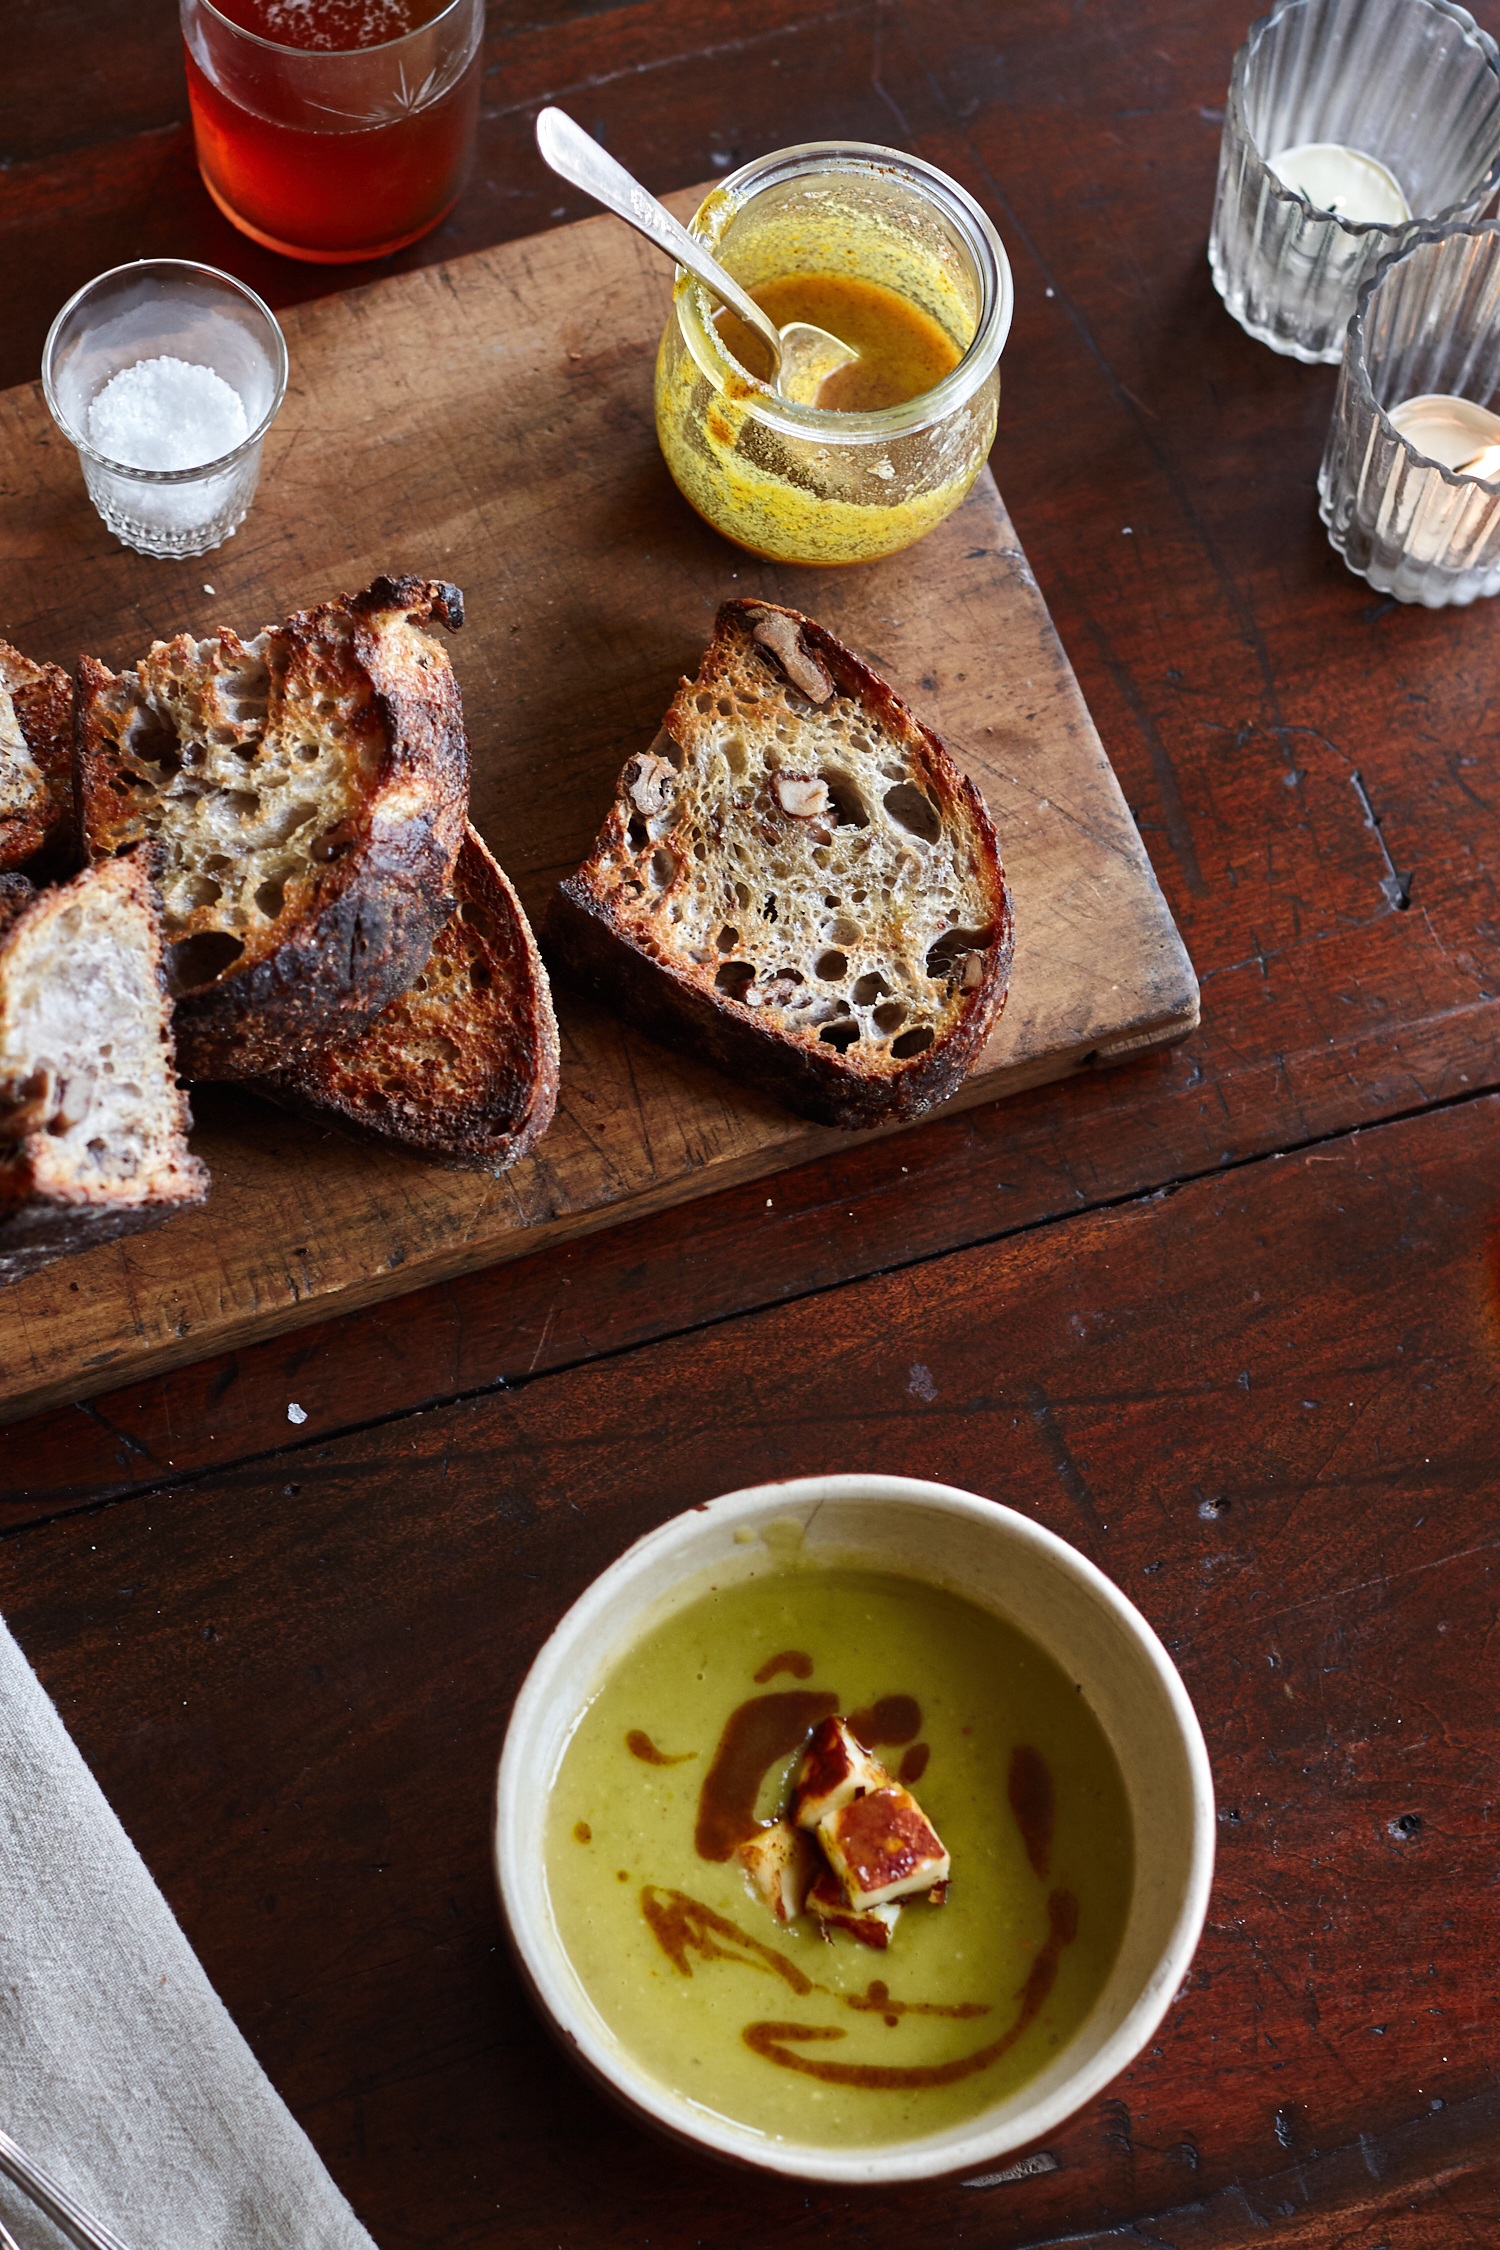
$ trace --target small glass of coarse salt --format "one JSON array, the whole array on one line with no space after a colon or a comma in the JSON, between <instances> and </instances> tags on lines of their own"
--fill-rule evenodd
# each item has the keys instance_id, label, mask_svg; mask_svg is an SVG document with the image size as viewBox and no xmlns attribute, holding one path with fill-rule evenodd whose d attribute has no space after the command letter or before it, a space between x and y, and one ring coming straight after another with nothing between
<instances>
[{"instance_id":1,"label":"small glass of coarse salt","mask_svg":"<svg viewBox=\"0 0 1500 2250\"><path fill-rule=\"evenodd\" d=\"M141 260L101 275L70 299L52 324L43 354L43 388L53 418L78 452L89 495L106 526L128 547L155 556L190 556L218 547L242 522L257 488L263 440L284 398L289 367L284 337L272 313L255 293L225 273L187 260Z\"/></svg>"}]
</instances>

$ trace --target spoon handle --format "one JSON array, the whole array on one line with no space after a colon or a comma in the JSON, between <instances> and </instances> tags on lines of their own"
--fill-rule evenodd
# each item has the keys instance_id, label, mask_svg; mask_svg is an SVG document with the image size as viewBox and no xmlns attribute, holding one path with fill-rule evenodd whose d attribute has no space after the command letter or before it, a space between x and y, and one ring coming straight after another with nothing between
<instances>
[{"instance_id":1,"label":"spoon handle","mask_svg":"<svg viewBox=\"0 0 1500 2250\"><path fill-rule=\"evenodd\" d=\"M755 330L773 353L778 368L782 357L781 339L775 326L742 288L672 216L563 111L552 106L539 111L535 132L540 152L554 172L629 223L650 242L685 267Z\"/></svg>"}]
</instances>

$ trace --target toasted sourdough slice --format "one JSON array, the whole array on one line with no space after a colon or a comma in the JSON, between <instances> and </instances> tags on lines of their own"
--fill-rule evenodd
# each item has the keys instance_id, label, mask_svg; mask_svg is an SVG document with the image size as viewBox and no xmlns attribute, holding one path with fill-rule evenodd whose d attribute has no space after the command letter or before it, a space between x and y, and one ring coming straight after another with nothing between
<instances>
[{"instance_id":1,"label":"toasted sourdough slice","mask_svg":"<svg viewBox=\"0 0 1500 2250\"><path fill-rule=\"evenodd\" d=\"M556 892L543 933L548 956L654 1036L721 1067L816 1120L850 1128L917 1116L953 1091L977 1056L1004 1002L1012 950L1012 911L991 823L981 798L938 739L832 634L794 611L742 599L724 604L696 680L683 682L651 750L627 762L614 804L588 862Z\"/></svg>"},{"instance_id":2,"label":"toasted sourdough slice","mask_svg":"<svg viewBox=\"0 0 1500 2250\"><path fill-rule=\"evenodd\" d=\"M65 885L25 896L19 877L0 878L0 1286L15 1281L54 1258L158 1223L206 1198L209 1175L187 1149L188 1110L174 1072L170 1001L166 992L158 908L143 852L87 870Z\"/></svg>"},{"instance_id":3,"label":"toasted sourdough slice","mask_svg":"<svg viewBox=\"0 0 1500 2250\"><path fill-rule=\"evenodd\" d=\"M558 1089L559 1047L547 978L524 912L508 880L474 829L468 827L455 872L456 911L435 940L425 968L411 987L368 1025L331 1043L287 1044L277 1055L263 1038L225 1055L223 1073L291 1109L365 1139L397 1145L455 1168L499 1173L530 1151L553 1119Z\"/></svg>"},{"instance_id":4,"label":"toasted sourdough slice","mask_svg":"<svg viewBox=\"0 0 1500 2250\"><path fill-rule=\"evenodd\" d=\"M72 783L73 687L67 675L57 664L38 665L0 640L0 873L42 861L55 868L72 858L76 847Z\"/></svg>"},{"instance_id":5,"label":"toasted sourdough slice","mask_svg":"<svg viewBox=\"0 0 1500 2250\"><path fill-rule=\"evenodd\" d=\"M414 979L451 908L449 886L467 814L468 758L459 694L445 650L425 627L435 615L452 628L462 623L462 595L448 584L382 577L366 590L295 614L246 643L226 628L210 639L157 643L133 670L116 676L88 657L80 665L77 778L86 852L97 861L150 836L158 845L171 988L179 998L178 1041L187 1075L207 1075L195 1044L234 1033L252 1018L281 1034L370 1016Z\"/></svg>"}]
</instances>

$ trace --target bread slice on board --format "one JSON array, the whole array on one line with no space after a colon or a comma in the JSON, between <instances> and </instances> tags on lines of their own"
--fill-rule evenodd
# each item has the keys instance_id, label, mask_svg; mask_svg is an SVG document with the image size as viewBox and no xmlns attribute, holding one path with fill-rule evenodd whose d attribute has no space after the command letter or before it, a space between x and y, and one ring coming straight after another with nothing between
<instances>
[{"instance_id":1,"label":"bread slice on board","mask_svg":"<svg viewBox=\"0 0 1500 2250\"><path fill-rule=\"evenodd\" d=\"M84 871L66 885L32 894L17 876L0 877L0 1287L66 1253L157 1224L206 1197L208 1173L187 1151L188 1110L174 1071L170 1000L166 992L158 907L143 851Z\"/></svg>"},{"instance_id":2,"label":"bread slice on board","mask_svg":"<svg viewBox=\"0 0 1500 2250\"><path fill-rule=\"evenodd\" d=\"M469 766L459 693L445 649L428 628L434 617L456 629L463 615L459 589L440 582L382 578L363 591L294 614L246 644L232 631L156 644L134 669L117 676L89 657L80 666L77 776L86 853L98 861L149 837L158 845L170 984L179 1001L178 1044L188 1076L212 1075L204 1049L254 1023L283 1036L342 1027L376 1012L415 978L451 909L450 882L466 820Z\"/></svg>"},{"instance_id":3,"label":"bread slice on board","mask_svg":"<svg viewBox=\"0 0 1500 2250\"><path fill-rule=\"evenodd\" d=\"M724 604L696 680L682 682L652 749L629 760L592 856L555 893L543 933L547 956L640 1028L821 1122L852 1128L916 1117L950 1094L976 1059L1006 999L1014 920L992 825L981 797L937 737L907 710L885 682L826 630L792 610L741 599Z\"/></svg>"},{"instance_id":4,"label":"bread slice on board","mask_svg":"<svg viewBox=\"0 0 1500 2250\"><path fill-rule=\"evenodd\" d=\"M372 1023L331 1043L286 1044L278 1055L261 1040L226 1058L228 1075L282 1105L360 1138L404 1148L453 1168L499 1173L530 1151L552 1121L558 1090L559 1045L546 974L517 895L473 827L469 827L454 871L455 913L435 940L424 971Z\"/></svg>"},{"instance_id":5,"label":"bread slice on board","mask_svg":"<svg viewBox=\"0 0 1500 2250\"><path fill-rule=\"evenodd\" d=\"M78 861L73 805L73 684L57 664L36 664L5 642L0 640L0 873L39 864L55 870Z\"/></svg>"}]
</instances>

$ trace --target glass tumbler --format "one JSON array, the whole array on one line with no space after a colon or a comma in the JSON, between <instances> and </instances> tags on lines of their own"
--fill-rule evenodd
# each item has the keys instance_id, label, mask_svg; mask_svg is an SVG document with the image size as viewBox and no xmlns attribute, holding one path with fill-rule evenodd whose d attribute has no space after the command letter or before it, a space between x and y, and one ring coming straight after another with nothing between
<instances>
[{"instance_id":1,"label":"glass tumbler","mask_svg":"<svg viewBox=\"0 0 1500 2250\"><path fill-rule=\"evenodd\" d=\"M1350 568L1382 592L1430 607L1465 604L1500 591L1500 460L1489 464L1488 478L1449 468L1421 453L1393 424L1390 413L1407 401L1445 398L1485 407L1500 384L1500 221L1422 234L1385 263L1362 291L1348 333L1334 411L1318 479L1321 512L1332 542Z\"/></svg>"},{"instance_id":2,"label":"glass tumbler","mask_svg":"<svg viewBox=\"0 0 1500 2250\"><path fill-rule=\"evenodd\" d=\"M1500 179L1500 50L1457 0L1286 0L1254 25L1235 59L1227 102L1209 252L1214 281L1229 310L1249 335L1305 362L1337 362L1357 293L1383 256L1409 238L1415 224L1439 225L1476 218ZM1270 168L1277 155L1311 144L1378 160L1402 190L1410 218L1368 217L1324 211Z\"/></svg>"},{"instance_id":3,"label":"glass tumbler","mask_svg":"<svg viewBox=\"0 0 1500 2250\"><path fill-rule=\"evenodd\" d=\"M331 263L373 259L405 246L435 226L456 201L472 161L479 104L485 0L447 0L429 20L376 47L284 45L242 27L207 0L178 0L199 171L212 198L237 228L268 248L305 261ZM324 11L330 39L358 23L358 11L331 1ZM318 8L302 7L307 37L317 32ZM272 10L241 0L241 6L272 21ZM421 14L423 0L413 0L399 15Z\"/></svg>"},{"instance_id":4,"label":"glass tumbler","mask_svg":"<svg viewBox=\"0 0 1500 2250\"><path fill-rule=\"evenodd\" d=\"M745 166L713 189L689 225L746 289L801 273L842 275L881 285L928 315L959 353L957 364L928 390L900 405L847 413L787 401L735 360L714 322L715 299L680 267L655 375L657 431L666 462L682 493L706 520L739 544L773 560L830 565L873 559L907 546L943 520L965 498L994 440L999 389L998 361L1012 316L1012 282L1006 254L987 216L961 186L918 158L872 144L813 143L777 152Z\"/></svg>"},{"instance_id":5,"label":"glass tumbler","mask_svg":"<svg viewBox=\"0 0 1500 2250\"><path fill-rule=\"evenodd\" d=\"M136 262L104 273L75 294L56 316L45 342L42 371L44 394L54 420L78 452L89 496L108 529L127 547L156 556L188 556L213 550L234 532L246 515L258 483L263 439L282 404L289 362L282 330L256 293L220 271L185 261L162 259ZM90 419L95 400L117 375L157 360L211 371L239 400L245 435L208 462L178 469L141 468L102 449Z\"/></svg>"}]
</instances>

